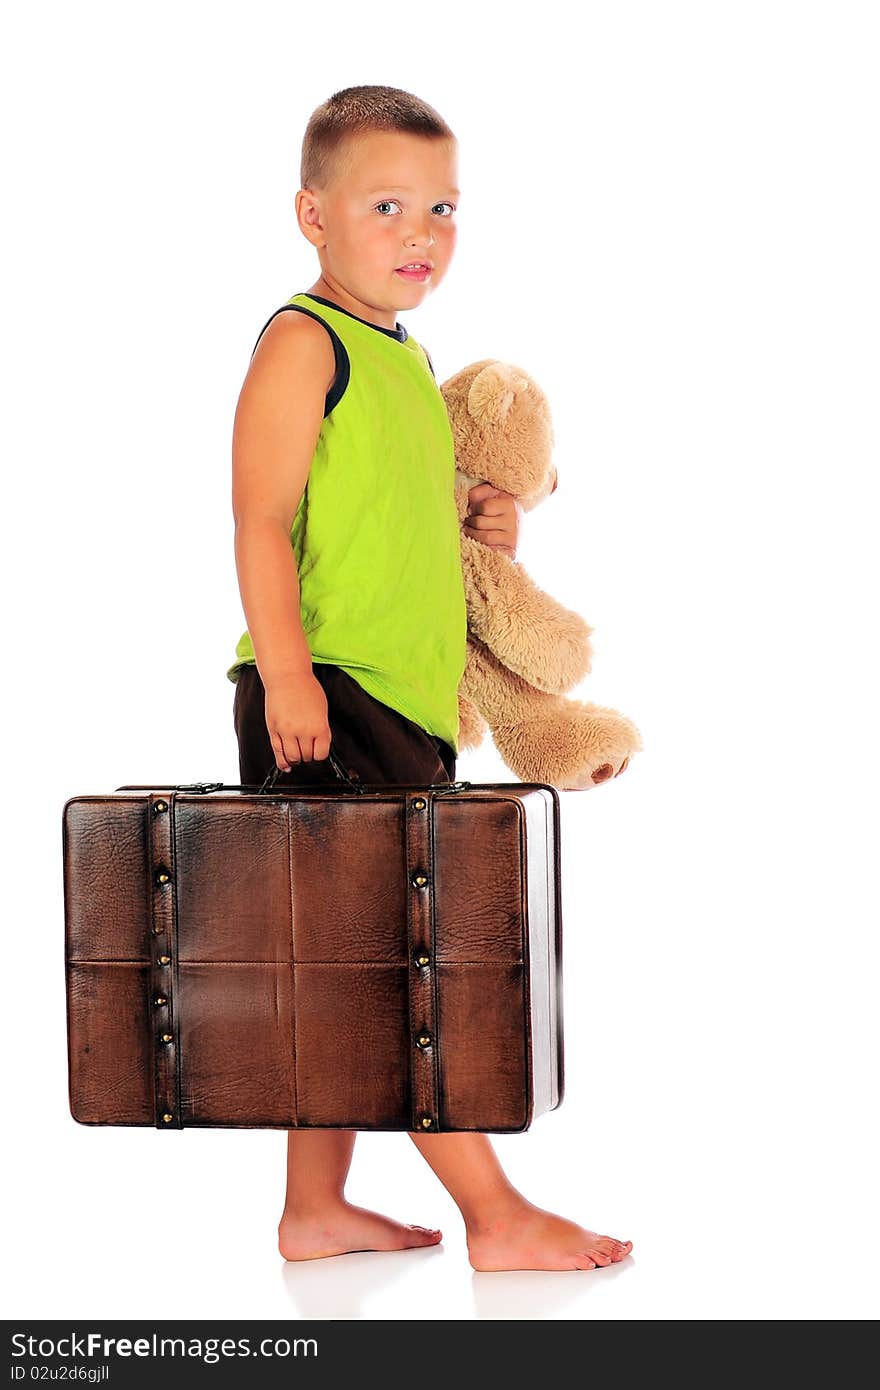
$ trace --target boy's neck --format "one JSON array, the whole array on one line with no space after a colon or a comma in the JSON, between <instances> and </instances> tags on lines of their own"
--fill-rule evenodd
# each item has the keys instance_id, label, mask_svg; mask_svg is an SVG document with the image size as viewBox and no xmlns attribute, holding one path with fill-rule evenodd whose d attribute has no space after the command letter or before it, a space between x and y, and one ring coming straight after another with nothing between
<instances>
[{"instance_id":1,"label":"boy's neck","mask_svg":"<svg viewBox=\"0 0 880 1390\"><path fill-rule=\"evenodd\" d=\"M336 304L358 317L383 328L393 330L397 328L396 311L383 311L363 303L337 286L328 284L322 275L306 292L320 296Z\"/></svg>"}]
</instances>

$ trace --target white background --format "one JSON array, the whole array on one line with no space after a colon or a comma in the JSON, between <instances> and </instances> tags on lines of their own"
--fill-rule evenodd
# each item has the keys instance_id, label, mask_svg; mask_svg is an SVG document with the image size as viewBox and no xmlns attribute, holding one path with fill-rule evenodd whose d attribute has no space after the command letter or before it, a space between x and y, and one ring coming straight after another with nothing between
<instances>
[{"instance_id":1,"label":"white background","mask_svg":"<svg viewBox=\"0 0 880 1390\"><path fill-rule=\"evenodd\" d=\"M1 89L6 137L2 339L6 390L4 936L7 1316L641 1319L860 1319L876 1315L877 690L874 682L878 344L877 13L873 4L734 2L333 8L332 16L286 4L28 5L7 22ZM627 711L646 746L615 783L563 798L567 1092L562 1109L495 1143L513 1180L534 1201L636 1245L624 1267L589 1273L473 1274L456 1209L404 1134L360 1137L348 1186L351 1199L446 1232L438 1249L284 1265L274 1243L283 1194L285 1134L275 1131L158 1132L77 1126L67 1111L61 835L63 801L135 781L239 780L227 668L243 626L231 547L230 450L234 406L257 334L271 313L319 270L293 219L302 133L312 109L339 87L368 82L403 86L436 106L461 141L460 248L444 284L405 324L431 351L439 380L487 355L523 365L549 394L557 435L558 492L525 520L519 557L539 584L594 625L594 671L573 694ZM478 782L510 776L490 745L459 760L459 775Z\"/></svg>"}]
</instances>

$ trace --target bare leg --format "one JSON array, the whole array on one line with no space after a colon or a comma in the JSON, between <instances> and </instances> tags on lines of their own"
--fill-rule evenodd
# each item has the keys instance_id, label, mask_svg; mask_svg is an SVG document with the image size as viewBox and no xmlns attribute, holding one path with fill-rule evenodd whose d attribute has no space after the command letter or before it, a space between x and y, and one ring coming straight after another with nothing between
<instances>
[{"instance_id":1,"label":"bare leg","mask_svg":"<svg viewBox=\"0 0 880 1390\"><path fill-rule=\"evenodd\" d=\"M287 1181L285 1208L278 1227L278 1245L281 1254L288 1260L306 1260L358 1250L386 1250L436 1244L442 1237L440 1232L414 1225L407 1225L346 1202L344 1188L350 1165L356 1137L356 1130L288 1130Z\"/></svg>"},{"instance_id":2,"label":"bare leg","mask_svg":"<svg viewBox=\"0 0 880 1390\"><path fill-rule=\"evenodd\" d=\"M630 1253L633 1244L599 1234L531 1204L507 1179L487 1135L476 1133L453 1133L429 1135L410 1133L414 1143L457 1204L465 1222L470 1263L477 1270L540 1269L545 1270L588 1269L621 1261Z\"/></svg>"}]
</instances>

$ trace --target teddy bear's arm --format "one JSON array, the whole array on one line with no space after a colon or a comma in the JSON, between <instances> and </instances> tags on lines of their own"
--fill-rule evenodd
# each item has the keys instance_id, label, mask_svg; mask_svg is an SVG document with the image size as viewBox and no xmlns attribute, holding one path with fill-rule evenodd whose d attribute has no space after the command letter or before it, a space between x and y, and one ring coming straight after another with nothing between
<instances>
[{"instance_id":1,"label":"teddy bear's arm","mask_svg":"<svg viewBox=\"0 0 880 1390\"><path fill-rule=\"evenodd\" d=\"M536 585L524 568L506 555L462 535L462 562L466 594L469 631L494 653L499 661L536 687L550 693L563 693L579 682L591 669L592 647L589 639L593 629L576 613L562 606Z\"/></svg>"}]
</instances>

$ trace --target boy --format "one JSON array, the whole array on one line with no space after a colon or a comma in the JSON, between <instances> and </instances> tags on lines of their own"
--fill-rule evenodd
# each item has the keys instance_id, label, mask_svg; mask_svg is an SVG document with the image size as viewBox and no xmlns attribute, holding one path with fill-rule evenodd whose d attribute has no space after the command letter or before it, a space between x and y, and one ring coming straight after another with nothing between
<instances>
[{"instance_id":1,"label":"boy","mask_svg":"<svg viewBox=\"0 0 880 1390\"><path fill-rule=\"evenodd\" d=\"M339 91L313 113L306 131L296 209L300 230L317 250L321 271L314 285L272 316L259 337L236 410L233 444L233 499L236 565L247 626L227 675L236 682L235 717L242 783L261 783L274 763L282 773L275 785L336 780L328 761L329 748L363 782L443 781L454 778L458 731L457 685L465 663L466 622L451 431L429 358L394 316L418 306L446 274L456 244L457 146L454 134L433 108L400 89L367 85ZM633 1248L531 1205L507 1180L486 1134L409 1134L462 1212L473 1269L589 1269L619 1261ZM279 1250L287 1260L436 1244L441 1232L403 1223L349 1204L343 1194L356 1131L289 1130L286 1203L278 1228ZM482 483L471 491L466 531L484 543L515 553L518 511L511 496Z\"/></svg>"}]
</instances>

